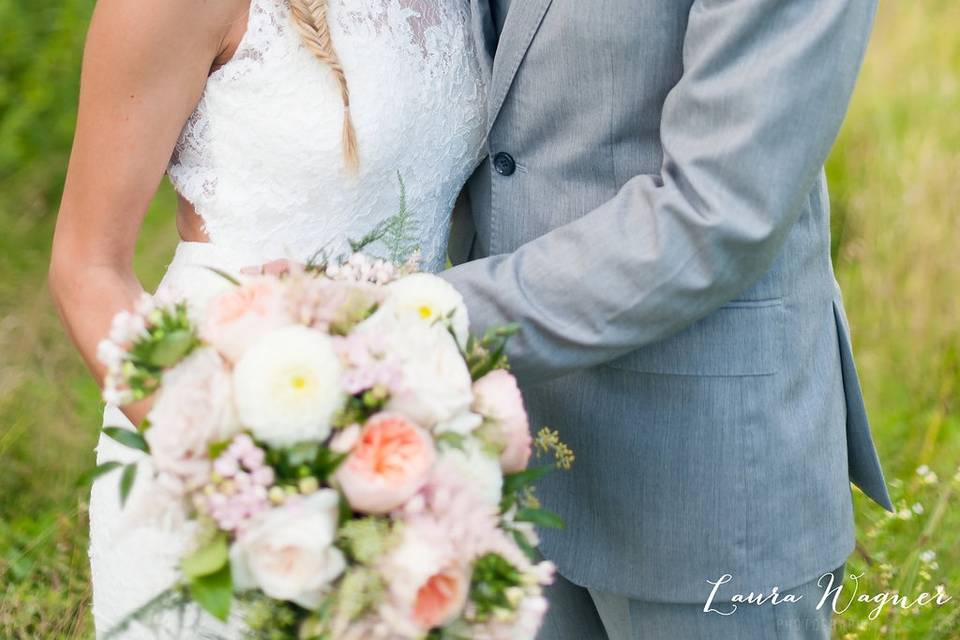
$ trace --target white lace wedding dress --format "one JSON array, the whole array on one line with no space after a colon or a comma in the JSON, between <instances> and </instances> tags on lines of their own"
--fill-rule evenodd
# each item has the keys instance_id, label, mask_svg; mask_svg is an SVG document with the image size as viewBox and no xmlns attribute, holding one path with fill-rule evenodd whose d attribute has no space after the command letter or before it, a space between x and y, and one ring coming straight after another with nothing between
<instances>
[{"instance_id":1,"label":"white lace wedding dress","mask_svg":"<svg viewBox=\"0 0 960 640\"><path fill-rule=\"evenodd\" d=\"M178 192L192 202L203 221L211 243L181 243L160 288L174 295L202 299L219 281L205 266L233 270L282 257L305 261L321 250L334 257L400 209L402 177L409 217L405 235L422 250L425 269L443 268L450 215L460 189L481 158L485 128L485 81L476 60L469 27L469 0L331 0L327 19L351 89L351 110L359 142L360 166L356 174L345 168L341 152L343 105L331 72L304 48L293 26L285 0L252 0L246 34L232 60L211 75L197 109L184 128L168 173ZM144 497L160 494L144 461L126 509L119 508L117 478L108 475L95 483L90 501L90 552L94 592L93 615L100 635L175 582L176 563L190 535L173 510L164 517L143 514ZM155 618L155 629L133 624L121 638L240 638L239 624L223 625L192 609L182 621L174 614ZM136 460L138 455L103 437L98 446L98 462ZM104 422L133 428L116 408L107 407ZM388 255L393 248L377 242L370 252Z\"/></svg>"}]
</instances>

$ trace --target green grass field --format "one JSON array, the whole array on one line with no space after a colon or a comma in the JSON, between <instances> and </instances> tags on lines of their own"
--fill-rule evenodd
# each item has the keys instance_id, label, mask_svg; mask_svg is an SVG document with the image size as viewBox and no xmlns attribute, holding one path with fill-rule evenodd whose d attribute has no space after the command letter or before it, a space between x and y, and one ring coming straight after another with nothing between
<instances>
[{"instance_id":1,"label":"green grass field","mask_svg":"<svg viewBox=\"0 0 960 640\"><path fill-rule=\"evenodd\" d=\"M890 517L857 495L858 549L849 568L863 575L861 592L897 591L914 596L941 586L957 598L942 607L886 608L871 620L872 605L855 604L836 620L836 638L960 640L960 405L960 86L960 4L953 0L884 3L851 111L829 163L834 213L834 258L849 313L867 403L899 513ZM72 128L80 50L92 0L34 0L28 10L14 0L0 0L0 19L6 33L0 43L0 577L0 639L91 638L86 547L86 493L76 479L92 466L100 409L97 390L61 331L44 285L48 249ZM155 285L175 242L172 193L164 186L154 202L141 239L137 269L147 286Z\"/></svg>"}]
</instances>

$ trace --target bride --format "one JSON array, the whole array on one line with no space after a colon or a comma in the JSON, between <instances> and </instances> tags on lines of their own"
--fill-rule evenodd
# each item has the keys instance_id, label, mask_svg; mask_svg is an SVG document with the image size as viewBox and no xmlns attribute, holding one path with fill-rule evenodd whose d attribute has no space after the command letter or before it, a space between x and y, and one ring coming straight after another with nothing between
<instances>
[{"instance_id":1,"label":"bride","mask_svg":"<svg viewBox=\"0 0 960 640\"><path fill-rule=\"evenodd\" d=\"M131 268L138 231L151 198L165 172L180 195L176 223L182 240L159 288L166 293L200 300L218 277L202 266L234 271L280 259L305 261L321 250L335 256L398 209L404 179L414 241L421 248L426 269L443 268L450 215L461 188L481 157L485 127L485 85L470 42L468 0L100 0L95 7L84 58L77 129L54 240L50 284L66 328L97 379L104 374L95 351L116 312L133 307L143 291ZM185 531L139 520L135 511L121 509L113 481L95 482L89 510L94 621L100 635L171 585ZM197 623L182 632L173 618L160 621L160 637L240 636L195 611ZM125 411L107 405L104 423L132 428L149 412L149 399ZM101 438L98 461L130 460L130 451ZM134 494L152 490L143 463ZM140 626L127 631L127 638L155 637ZM388 252L390 247L373 245L371 252Z\"/></svg>"}]
</instances>

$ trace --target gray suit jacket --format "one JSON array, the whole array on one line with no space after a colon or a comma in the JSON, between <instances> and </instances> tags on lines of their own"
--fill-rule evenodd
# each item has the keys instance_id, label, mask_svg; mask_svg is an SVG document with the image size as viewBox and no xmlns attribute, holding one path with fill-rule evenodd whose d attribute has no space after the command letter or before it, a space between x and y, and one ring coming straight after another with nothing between
<instances>
[{"instance_id":1,"label":"gray suit jacket","mask_svg":"<svg viewBox=\"0 0 960 640\"><path fill-rule=\"evenodd\" d=\"M508 352L525 390L532 421L557 427L579 456L572 472L554 474L540 490L544 502L567 518L567 531L545 536L544 553L575 583L651 601L704 603L712 581L729 572L740 592L798 585L839 566L854 547L850 480L886 508L890 504L865 414L840 294L831 266L828 203L823 164L842 122L870 31L875 0L516 0L497 35L486 0L473 0L474 25L484 64L492 75L488 159L469 184L473 218L456 221L466 251L451 250L456 266L444 275L465 295L475 329L510 322L522 325Z\"/></svg>"}]
</instances>

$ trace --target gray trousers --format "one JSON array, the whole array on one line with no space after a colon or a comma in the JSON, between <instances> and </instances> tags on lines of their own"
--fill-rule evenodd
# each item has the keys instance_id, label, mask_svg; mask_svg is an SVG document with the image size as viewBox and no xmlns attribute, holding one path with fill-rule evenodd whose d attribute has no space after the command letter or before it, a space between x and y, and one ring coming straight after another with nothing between
<instances>
[{"instance_id":1,"label":"gray trousers","mask_svg":"<svg viewBox=\"0 0 960 640\"><path fill-rule=\"evenodd\" d=\"M574 584L558 575L556 583L549 590L550 610L538 640L830 640L832 612L829 599L821 609L816 610L825 591L818 585L818 578L799 587L781 592L783 596L790 594L803 597L796 603L784 602L774 606L770 602L760 605L740 604L732 615L726 616L703 611L709 591L705 589L704 604L667 604L638 601L622 596L594 591ZM843 582L843 566L834 571L834 586ZM728 613L731 605L717 602L715 608Z\"/></svg>"}]
</instances>

